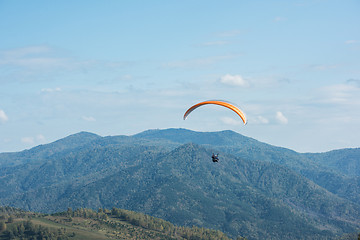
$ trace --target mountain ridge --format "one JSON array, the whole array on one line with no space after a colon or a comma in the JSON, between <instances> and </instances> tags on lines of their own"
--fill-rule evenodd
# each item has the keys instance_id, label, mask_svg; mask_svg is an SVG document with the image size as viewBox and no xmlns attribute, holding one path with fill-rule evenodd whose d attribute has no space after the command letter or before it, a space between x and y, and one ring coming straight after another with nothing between
<instances>
[{"instance_id":1,"label":"mountain ridge","mask_svg":"<svg viewBox=\"0 0 360 240\"><path fill-rule=\"evenodd\" d=\"M209 227L223 231L231 236L246 236L250 239L268 238L275 239L298 239L298 235L303 239L331 239L341 234L351 232L359 228L360 210L358 184L355 177L338 172L330 166L326 167L318 163L308 155L266 144L231 131L211 132L204 133L183 129L149 130L132 136L114 136L102 137L86 133L75 134L58 142L58 147L53 148L53 153L46 150L53 145L41 146L26 152L33 160L0 166L0 184L5 187L0 189L0 204L21 207L25 209L46 212L62 211L64 207L87 207L95 209L102 207L110 208L117 207L138 211L168 220L180 225ZM213 163L210 156L214 152L220 152L220 163ZM15 153L8 160L13 161L17 154L22 158L24 153ZM6 155L0 155L0 160L6 160ZM356 159L357 150L351 155ZM336 184L330 180L336 176ZM77 143L73 144L75 138Z\"/></svg>"}]
</instances>

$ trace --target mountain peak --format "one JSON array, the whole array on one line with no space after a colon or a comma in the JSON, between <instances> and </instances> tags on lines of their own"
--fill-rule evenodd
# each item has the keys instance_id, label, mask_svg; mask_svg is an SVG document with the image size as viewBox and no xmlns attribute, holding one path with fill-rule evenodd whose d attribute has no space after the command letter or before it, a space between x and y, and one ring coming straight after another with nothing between
<instances>
[{"instance_id":1,"label":"mountain peak","mask_svg":"<svg viewBox=\"0 0 360 240\"><path fill-rule=\"evenodd\" d=\"M98 135L93 133L83 131L78 133L72 134L68 136L49 144L62 145L66 145L75 147L80 146L97 139L101 138L102 137Z\"/></svg>"},{"instance_id":2,"label":"mountain peak","mask_svg":"<svg viewBox=\"0 0 360 240\"><path fill-rule=\"evenodd\" d=\"M67 137L80 137L95 138L99 138L100 136L96 134L89 132L86 131L82 131L74 134L72 134Z\"/></svg>"},{"instance_id":3,"label":"mountain peak","mask_svg":"<svg viewBox=\"0 0 360 240\"><path fill-rule=\"evenodd\" d=\"M235 140L241 142L249 141L250 140L255 141L255 140L244 136L231 130L227 130L215 132L198 132L182 128L171 128L167 129L159 130L161 129L148 130L132 136L136 138L159 139L164 139L183 144L191 142L199 144L222 145L226 145Z\"/></svg>"},{"instance_id":4,"label":"mountain peak","mask_svg":"<svg viewBox=\"0 0 360 240\"><path fill-rule=\"evenodd\" d=\"M53 153L54 152L60 151L66 149L72 149L86 144L97 139L101 138L101 136L88 132L83 132L85 131L74 134L68 136L51 143L43 145L40 145L29 150L24 151L26 152L30 152L32 154L39 151L44 153L47 152Z\"/></svg>"}]
</instances>

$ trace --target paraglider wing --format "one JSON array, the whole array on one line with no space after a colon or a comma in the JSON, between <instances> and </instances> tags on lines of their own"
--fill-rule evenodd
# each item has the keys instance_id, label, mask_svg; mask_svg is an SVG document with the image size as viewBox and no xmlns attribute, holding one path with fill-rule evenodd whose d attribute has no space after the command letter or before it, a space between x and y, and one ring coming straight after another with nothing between
<instances>
[{"instance_id":1,"label":"paraglider wing","mask_svg":"<svg viewBox=\"0 0 360 240\"><path fill-rule=\"evenodd\" d=\"M247 120L245 115L239 108L232 104L225 101L215 100L209 100L207 101L201 102L194 105L187 110L184 115L183 119L186 120L186 119L191 112L197 108L204 105L211 104L219 105L230 109L234 111L235 113L239 115L242 120L245 126L246 123L247 125Z\"/></svg>"}]
</instances>

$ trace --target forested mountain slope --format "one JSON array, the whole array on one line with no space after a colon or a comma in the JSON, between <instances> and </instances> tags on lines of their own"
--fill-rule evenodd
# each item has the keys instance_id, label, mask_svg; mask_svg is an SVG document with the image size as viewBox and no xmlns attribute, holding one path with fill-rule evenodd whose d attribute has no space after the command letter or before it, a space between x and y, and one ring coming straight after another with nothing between
<instances>
[{"instance_id":1,"label":"forested mountain slope","mask_svg":"<svg viewBox=\"0 0 360 240\"><path fill-rule=\"evenodd\" d=\"M332 239L346 233L357 232L360 226L359 182L358 177L336 169L320 160L322 155L301 154L288 149L272 146L230 131L202 133L183 129L168 129L164 130L151 130L132 136L101 137L93 134L83 132L55 142L18 153L0 153L0 185L0 204L13 206L25 209L50 213L64 210L68 207L77 208L83 207L95 209L117 207L141 212L165 219L177 225L196 226L218 229L234 237L239 235L254 239ZM220 162L213 163L210 156L214 152L220 152ZM357 162L356 151L351 154L353 161Z\"/></svg>"}]
</instances>

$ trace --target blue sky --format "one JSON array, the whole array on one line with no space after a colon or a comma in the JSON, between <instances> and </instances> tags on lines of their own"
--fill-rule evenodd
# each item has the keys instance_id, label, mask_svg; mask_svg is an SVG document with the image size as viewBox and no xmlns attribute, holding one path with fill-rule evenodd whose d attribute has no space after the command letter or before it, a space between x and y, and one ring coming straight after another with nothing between
<instances>
[{"instance_id":1,"label":"blue sky","mask_svg":"<svg viewBox=\"0 0 360 240\"><path fill-rule=\"evenodd\" d=\"M0 152L17 151L53 141L80 131L89 131L103 136L114 135L131 135L149 129L184 128L199 131L231 130L267 143L292 149L301 152L319 152L348 147L360 147L360 1L328 1L324 0L292 1L211 1L207 0L187 1L52 1L0 0ZM237 104L247 114L248 124L243 126L240 119L232 112L222 107L208 106L196 109L185 122L182 117L187 108L196 103L207 99L223 99Z\"/></svg>"}]
</instances>

